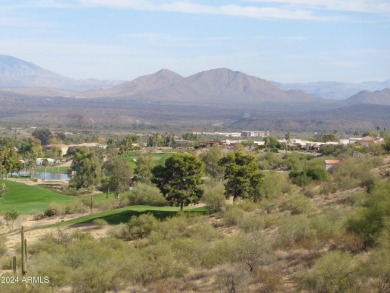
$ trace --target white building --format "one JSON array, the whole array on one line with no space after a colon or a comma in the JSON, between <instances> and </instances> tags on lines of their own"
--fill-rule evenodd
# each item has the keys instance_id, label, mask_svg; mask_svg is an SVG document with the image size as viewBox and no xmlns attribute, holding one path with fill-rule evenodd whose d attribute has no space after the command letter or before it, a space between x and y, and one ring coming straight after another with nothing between
<instances>
[{"instance_id":1,"label":"white building","mask_svg":"<svg viewBox=\"0 0 390 293\"><path fill-rule=\"evenodd\" d=\"M270 133L268 132L270 131L246 131L246 130L241 132L241 136L244 138L249 137L268 137Z\"/></svg>"}]
</instances>

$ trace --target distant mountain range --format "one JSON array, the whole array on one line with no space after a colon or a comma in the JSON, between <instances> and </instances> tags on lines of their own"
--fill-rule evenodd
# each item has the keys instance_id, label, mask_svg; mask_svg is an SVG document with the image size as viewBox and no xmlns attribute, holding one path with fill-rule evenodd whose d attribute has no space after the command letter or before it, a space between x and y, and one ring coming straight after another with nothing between
<instances>
[{"instance_id":1,"label":"distant mountain range","mask_svg":"<svg viewBox=\"0 0 390 293\"><path fill-rule=\"evenodd\" d=\"M348 105L363 104L383 105L387 105L390 106L390 89L388 88L382 90L373 92L367 91L362 91L351 97L345 100L340 102L339 105L345 105L350 106Z\"/></svg>"},{"instance_id":2,"label":"distant mountain range","mask_svg":"<svg viewBox=\"0 0 390 293\"><path fill-rule=\"evenodd\" d=\"M21 89L29 89L33 87L36 93L42 92L47 95L47 91L57 94L52 90L55 89L60 90L59 93L63 93L63 91L83 91L95 89L101 89L114 86L123 81L111 81L90 79L86 80L77 80L66 77L42 68L32 63L10 56L4 55L0 55L0 88ZM26 90L24 93L29 93Z\"/></svg>"},{"instance_id":3,"label":"distant mountain range","mask_svg":"<svg viewBox=\"0 0 390 293\"><path fill-rule=\"evenodd\" d=\"M353 83L331 82L327 82L319 81L321 82L299 83L284 83L274 82L274 85L281 89L285 90L298 89L302 90L314 96L323 98L339 100L343 100L348 98L362 91L375 91L382 90L386 88L390 88L390 79L383 82L371 82Z\"/></svg>"},{"instance_id":4,"label":"distant mountain range","mask_svg":"<svg viewBox=\"0 0 390 293\"><path fill-rule=\"evenodd\" d=\"M315 83L295 85L285 85L272 82L237 71L221 68L204 71L185 77L166 69L125 82L92 80L75 80L44 69L36 65L13 57L0 55L0 122L14 124L62 125L72 127L103 127L107 128L120 126L136 128L161 127L195 129L251 129L307 130L324 131L339 129L371 129L379 125L390 129L390 82L356 84L352 86L340 83ZM375 90L359 90L363 85ZM337 100L342 96L344 100Z\"/></svg>"},{"instance_id":5,"label":"distant mountain range","mask_svg":"<svg viewBox=\"0 0 390 293\"><path fill-rule=\"evenodd\" d=\"M322 82L302 84L285 84L272 82L240 72L222 68L205 71L186 77L165 69L149 75L142 76L128 82L96 80L75 80L47 70L29 62L10 56L0 55L0 88L24 95L55 97L99 98L124 98L145 101L155 101L213 104L240 104L244 103L251 104L306 104L329 105L337 102L328 99L341 99L346 100L339 105L364 104L370 104L372 99L372 104L381 104L388 105L388 92L370 94L367 90L382 90L390 86L390 80L383 82L369 82L357 84L353 84L334 82ZM356 93L360 97L355 97Z\"/></svg>"},{"instance_id":6,"label":"distant mountain range","mask_svg":"<svg viewBox=\"0 0 390 293\"><path fill-rule=\"evenodd\" d=\"M106 90L83 93L87 97L104 97L129 98L137 100L150 101L157 101L211 104L234 104L247 103L251 104L272 103L319 103L319 100L309 95L302 91L293 90L287 91L280 90L271 83L265 80L236 71L220 68L201 72L185 78L172 71L166 70L162 70L153 74L140 77L134 80L114 87Z\"/></svg>"}]
</instances>

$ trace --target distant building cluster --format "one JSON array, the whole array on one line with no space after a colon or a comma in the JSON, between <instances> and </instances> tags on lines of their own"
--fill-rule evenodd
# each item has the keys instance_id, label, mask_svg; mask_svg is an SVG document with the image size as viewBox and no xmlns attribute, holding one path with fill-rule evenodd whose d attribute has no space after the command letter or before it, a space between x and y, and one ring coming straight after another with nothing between
<instances>
[{"instance_id":1,"label":"distant building cluster","mask_svg":"<svg viewBox=\"0 0 390 293\"><path fill-rule=\"evenodd\" d=\"M204 135L217 136L234 137L238 138L240 137L244 138L261 137L267 137L271 134L270 133L269 131L252 131L244 130L246 131L241 131L241 133L237 132L193 132L194 135Z\"/></svg>"},{"instance_id":2,"label":"distant building cluster","mask_svg":"<svg viewBox=\"0 0 390 293\"><path fill-rule=\"evenodd\" d=\"M241 132L241 137L245 138L260 137L267 137L271 134L270 133L269 131L248 131L246 130Z\"/></svg>"},{"instance_id":3,"label":"distant building cluster","mask_svg":"<svg viewBox=\"0 0 390 293\"><path fill-rule=\"evenodd\" d=\"M287 143L290 148L298 147L301 148L308 150L319 150L322 145L346 145L351 144L358 143L364 146L368 146L368 145L373 143L377 144L378 143L380 144L384 142L384 139L380 137L373 137L365 136L367 137L357 138L341 139L340 138L338 142L316 142L300 139L291 139L287 142L286 139L281 139L277 141L285 145Z\"/></svg>"}]
</instances>

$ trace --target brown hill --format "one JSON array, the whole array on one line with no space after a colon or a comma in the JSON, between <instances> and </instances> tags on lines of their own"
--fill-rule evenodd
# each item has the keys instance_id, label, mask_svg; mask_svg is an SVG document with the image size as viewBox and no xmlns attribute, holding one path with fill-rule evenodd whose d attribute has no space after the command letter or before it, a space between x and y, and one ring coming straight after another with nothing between
<instances>
[{"instance_id":1,"label":"brown hill","mask_svg":"<svg viewBox=\"0 0 390 293\"><path fill-rule=\"evenodd\" d=\"M105 90L95 91L91 91L81 94L86 97L127 97L136 95L151 91L160 88L171 85L183 79L183 77L176 73L169 70L163 69L155 73L142 76L137 78L132 81L126 82L113 87L109 88Z\"/></svg>"},{"instance_id":2,"label":"brown hill","mask_svg":"<svg viewBox=\"0 0 390 293\"><path fill-rule=\"evenodd\" d=\"M170 84L163 82L156 78L157 74L137 79L131 82L105 91L94 96L126 97L138 100L168 102L214 104L240 104L245 103L250 104L273 103L322 103L322 99L314 98L301 91L290 91L286 92L275 87L272 83L265 80L236 71L222 68L200 72L185 78L176 77L169 80Z\"/></svg>"},{"instance_id":3,"label":"brown hill","mask_svg":"<svg viewBox=\"0 0 390 293\"><path fill-rule=\"evenodd\" d=\"M340 103L342 105L348 105L365 104L386 105L390 105L390 89L388 88L387 88L380 91L371 92L369 91L362 91Z\"/></svg>"}]
</instances>

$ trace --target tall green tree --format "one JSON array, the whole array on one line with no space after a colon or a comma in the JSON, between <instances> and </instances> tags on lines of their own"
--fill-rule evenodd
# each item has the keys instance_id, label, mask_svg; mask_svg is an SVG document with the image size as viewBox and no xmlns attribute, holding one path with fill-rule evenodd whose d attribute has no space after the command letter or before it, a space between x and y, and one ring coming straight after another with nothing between
<instances>
[{"instance_id":1,"label":"tall green tree","mask_svg":"<svg viewBox=\"0 0 390 293\"><path fill-rule=\"evenodd\" d=\"M50 148L46 151L46 156L53 159L58 160L62 159L62 151L60 147L55 146Z\"/></svg>"},{"instance_id":2,"label":"tall green tree","mask_svg":"<svg viewBox=\"0 0 390 293\"><path fill-rule=\"evenodd\" d=\"M108 176L108 184L109 190L115 193L115 198L119 199L121 193L128 190L128 183L132 176L132 171L130 166L123 160L113 160L104 164L104 172L105 176Z\"/></svg>"},{"instance_id":3,"label":"tall green tree","mask_svg":"<svg viewBox=\"0 0 390 293\"><path fill-rule=\"evenodd\" d=\"M220 159L219 164L225 168L225 173L224 177L226 181L225 186L225 193L227 198L233 197L233 201L240 197L243 198L252 198L255 202L258 197L258 193L262 180L263 176L260 172L258 164L255 161L255 157L240 151L234 151L236 152L231 152L226 156Z\"/></svg>"},{"instance_id":4,"label":"tall green tree","mask_svg":"<svg viewBox=\"0 0 390 293\"><path fill-rule=\"evenodd\" d=\"M50 130L45 128L46 129L37 129L32 132L32 136L39 140L40 140L42 145L48 145L50 142L51 137L52 139L52 134Z\"/></svg>"},{"instance_id":5,"label":"tall green tree","mask_svg":"<svg viewBox=\"0 0 390 293\"><path fill-rule=\"evenodd\" d=\"M283 145L279 142L278 141L275 137L269 136L264 139L265 143L265 147L270 149L273 150L282 149L283 147Z\"/></svg>"},{"instance_id":6,"label":"tall green tree","mask_svg":"<svg viewBox=\"0 0 390 293\"><path fill-rule=\"evenodd\" d=\"M176 154L166 160L165 166L158 166L154 168L152 172L154 176L152 181L159 187L163 194L170 203L179 205L182 211L184 206L192 203L198 203L203 194L203 190L200 188L202 173L203 175L203 164L197 156L186 154Z\"/></svg>"},{"instance_id":7,"label":"tall green tree","mask_svg":"<svg viewBox=\"0 0 390 293\"><path fill-rule=\"evenodd\" d=\"M142 154L137 157L136 162L136 167L135 172L136 176L136 180L145 183L151 183L151 181L153 176L152 171L155 166L156 166L156 162L153 159L152 155L150 153L146 154Z\"/></svg>"},{"instance_id":8,"label":"tall green tree","mask_svg":"<svg viewBox=\"0 0 390 293\"><path fill-rule=\"evenodd\" d=\"M202 160L205 165L205 168L206 174L210 175L212 178L220 180L223 179L224 175L224 167L219 164L219 160L223 157L223 151L220 147L216 146L214 146L210 148L205 152L200 155L200 159Z\"/></svg>"},{"instance_id":9,"label":"tall green tree","mask_svg":"<svg viewBox=\"0 0 390 293\"><path fill-rule=\"evenodd\" d=\"M78 148L73 157L72 166L71 164L71 169L76 172L69 184L77 189L83 188L87 188L95 185L99 182L101 173L101 169L100 165L99 160L92 151L87 148Z\"/></svg>"},{"instance_id":10,"label":"tall green tree","mask_svg":"<svg viewBox=\"0 0 390 293\"><path fill-rule=\"evenodd\" d=\"M9 173L17 172L22 169L23 165L20 161L20 157L15 148L13 145L2 145L4 146L0 146L0 170L4 178L4 174L5 172L7 178Z\"/></svg>"},{"instance_id":11,"label":"tall green tree","mask_svg":"<svg viewBox=\"0 0 390 293\"><path fill-rule=\"evenodd\" d=\"M133 144L133 138L130 136L126 136L119 144L119 155L126 154L134 149Z\"/></svg>"},{"instance_id":12,"label":"tall green tree","mask_svg":"<svg viewBox=\"0 0 390 293\"><path fill-rule=\"evenodd\" d=\"M42 150L42 146L39 140L35 138L29 138L24 140L23 140L18 150L18 153L28 162L28 166L30 167L35 166L37 158L42 156L43 152Z\"/></svg>"}]
</instances>

